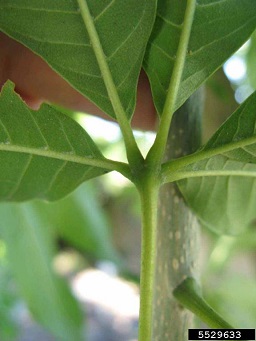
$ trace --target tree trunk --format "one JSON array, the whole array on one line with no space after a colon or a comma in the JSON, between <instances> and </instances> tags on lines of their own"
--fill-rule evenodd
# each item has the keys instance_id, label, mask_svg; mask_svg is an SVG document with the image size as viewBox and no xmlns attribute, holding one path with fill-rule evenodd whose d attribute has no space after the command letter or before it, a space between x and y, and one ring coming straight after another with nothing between
<instances>
[{"instance_id":1,"label":"tree trunk","mask_svg":"<svg viewBox=\"0 0 256 341\"><path fill-rule=\"evenodd\" d=\"M176 185L174 184L167 184L162 187L160 194L158 216L157 243L157 254L155 280L154 290L153 335L152 341L187 341L188 337L188 328L192 327L193 316L190 312L182 308L172 295L173 290L185 277L189 276L198 277L199 227L195 217L186 205ZM165 156L168 160L188 154L194 151L199 147L201 139L201 122L203 91L199 90L175 113L169 135L168 143Z\"/></svg>"}]
</instances>

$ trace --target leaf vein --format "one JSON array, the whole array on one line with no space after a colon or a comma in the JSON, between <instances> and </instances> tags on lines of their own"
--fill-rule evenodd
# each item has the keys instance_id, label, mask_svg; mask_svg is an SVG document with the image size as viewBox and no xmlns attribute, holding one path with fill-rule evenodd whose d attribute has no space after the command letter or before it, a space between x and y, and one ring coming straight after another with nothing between
<instances>
[{"instance_id":1,"label":"leaf vein","mask_svg":"<svg viewBox=\"0 0 256 341\"><path fill-rule=\"evenodd\" d=\"M42 147L45 147L50 148L49 144L48 143L48 142L43 134L41 129L32 113L30 109L28 109L29 114L31 118L38 130L45 144L46 145Z\"/></svg>"},{"instance_id":2,"label":"leaf vein","mask_svg":"<svg viewBox=\"0 0 256 341\"><path fill-rule=\"evenodd\" d=\"M157 12L157 17L158 17L166 23L174 27L179 29L180 30L182 29L183 23L181 24L177 24L166 18L158 13Z\"/></svg>"},{"instance_id":3,"label":"leaf vein","mask_svg":"<svg viewBox=\"0 0 256 341\"><path fill-rule=\"evenodd\" d=\"M76 186L80 184L82 182L83 182L86 175L88 173L91 171L92 167L88 166L87 166L82 176L78 179L77 178L76 185Z\"/></svg>"},{"instance_id":4,"label":"leaf vein","mask_svg":"<svg viewBox=\"0 0 256 341\"><path fill-rule=\"evenodd\" d=\"M68 161L63 161L63 162L59 168L59 169L56 170L55 174L54 174L50 183L47 190L43 193L47 196L47 194L49 194L54 185L54 184L57 180L58 177L62 171L66 166L68 163Z\"/></svg>"},{"instance_id":5,"label":"leaf vein","mask_svg":"<svg viewBox=\"0 0 256 341\"><path fill-rule=\"evenodd\" d=\"M55 114L56 119L59 121L59 125L61 129L61 130L63 133L65 138L71 149L69 152L73 153L71 154L76 154L76 151L71 142L65 130L64 126L62 122L59 118L58 115Z\"/></svg>"},{"instance_id":6,"label":"leaf vein","mask_svg":"<svg viewBox=\"0 0 256 341\"><path fill-rule=\"evenodd\" d=\"M230 1L228 0L218 0L216 1L212 1L211 3L203 4L198 4L197 2L197 6L200 7L204 8L205 7L216 6L216 4L220 4Z\"/></svg>"},{"instance_id":7,"label":"leaf vein","mask_svg":"<svg viewBox=\"0 0 256 341\"><path fill-rule=\"evenodd\" d=\"M139 26L143 20L144 19L145 9L144 9L142 14L139 20L136 25L133 29L117 48L107 57L107 61L110 62L110 61L114 56L126 43L130 38L136 31Z\"/></svg>"},{"instance_id":8,"label":"leaf vein","mask_svg":"<svg viewBox=\"0 0 256 341\"><path fill-rule=\"evenodd\" d=\"M94 22L95 22L103 15L108 11L106 10L108 10L113 6L116 1L117 0L112 0L98 15L94 18Z\"/></svg>"},{"instance_id":9,"label":"leaf vein","mask_svg":"<svg viewBox=\"0 0 256 341\"><path fill-rule=\"evenodd\" d=\"M221 39L217 39L213 40L209 43L205 45L204 45L198 49L193 51L190 51L190 57L194 56L194 55L199 53L203 51L204 49L209 47L209 46L213 45L218 42L220 42L226 39L226 38L231 36L237 33L238 32L252 21L256 19L254 17L252 18L244 23L244 24L240 26L236 29L232 31L228 34L222 36Z\"/></svg>"},{"instance_id":10,"label":"leaf vein","mask_svg":"<svg viewBox=\"0 0 256 341\"><path fill-rule=\"evenodd\" d=\"M21 184L23 178L28 169L31 162L33 158L33 156L32 154L28 154L28 158L22 171L21 172L20 176L16 184L12 189L9 194L8 193L7 199L11 199L13 196L18 190Z\"/></svg>"},{"instance_id":11,"label":"leaf vein","mask_svg":"<svg viewBox=\"0 0 256 341\"><path fill-rule=\"evenodd\" d=\"M9 142L7 143L12 143L12 139L7 128L6 127L1 118L0 119L0 123L9 139L10 140L4 141L3 140L4 143Z\"/></svg>"},{"instance_id":12,"label":"leaf vein","mask_svg":"<svg viewBox=\"0 0 256 341\"><path fill-rule=\"evenodd\" d=\"M136 65L136 64L132 66L134 67L131 67L125 76L117 86L117 89L121 89L120 88L126 81L130 75L133 71L136 66Z\"/></svg>"},{"instance_id":13,"label":"leaf vein","mask_svg":"<svg viewBox=\"0 0 256 341\"><path fill-rule=\"evenodd\" d=\"M248 148L252 145L248 145L250 146L245 146L241 148L243 150L250 155L254 157L256 156L256 151L254 154L253 151L246 149Z\"/></svg>"},{"instance_id":14,"label":"leaf vein","mask_svg":"<svg viewBox=\"0 0 256 341\"><path fill-rule=\"evenodd\" d=\"M165 58L166 57L173 62L174 62L176 58L174 56L170 56L165 50L155 43L151 41L148 43L157 49L164 54Z\"/></svg>"},{"instance_id":15,"label":"leaf vein","mask_svg":"<svg viewBox=\"0 0 256 341\"><path fill-rule=\"evenodd\" d=\"M37 37L36 37L26 34L26 36L25 36L22 34L19 35L25 38L23 39L29 39L39 43L53 45L59 45L76 46L80 46L87 47L91 48L91 45L88 43L79 43L73 42L61 41L55 40L57 41L51 40L47 40Z\"/></svg>"},{"instance_id":16,"label":"leaf vein","mask_svg":"<svg viewBox=\"0 0 256 341\"><path fill-rule=\"evenodd\" d=\"M151 67L151 70L150 70L155 76L158 82L160 87L162 90L163 95L166 95L167 91L164 86L161 82L159 77L155 68ZM146 61L144 59L144 64L147 65L148 65Z\"/></svg>"},{"instance_id":17,"label":"leaf vein","mask_svg":"<svg viewBox=\"0 0 256 341\"><path fill-rule=\"evenodd\" d=\"M20 6L16 6L12 4L11 5L7 4L8 5L4 5L0 6L1 9L8 9L21 10L32 11L36 11L50 13L59 13L70 14L74 14L79 15L79 12L75 10L66 10L52 9L40 8L36 8Z\"/></svg>"}]
</instances>

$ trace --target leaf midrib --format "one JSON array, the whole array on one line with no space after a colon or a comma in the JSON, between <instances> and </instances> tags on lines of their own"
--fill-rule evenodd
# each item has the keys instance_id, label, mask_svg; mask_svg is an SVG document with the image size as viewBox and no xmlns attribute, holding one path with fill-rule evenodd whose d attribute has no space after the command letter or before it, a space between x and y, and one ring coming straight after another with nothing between
<instances>
[{"instance_id":1,"label":"leaf midrib","mask_svg":"<svg viewBox=\"0 0 256 341\"><path fill-rule=\"evenodd\" d=\"M79 15L79 12L74 10L72 11L64 10L52 9L40 8L30 7L26 7L16 6L12 4L8 5L9 4L5 5L1 5L0 8L5 9L3 8L19 10L32 11L36 11L52 13L58 13L73 14Z\"/></svg>"},{"instance_id":2,"label":"leaf midrib","mask_svg":"<svg viewBox=\"0 0 256 341\"><path fill-rule=\"evenodd\" d=\"M205 159L207 159L219 155L241 148L251 145L256 143L256 135L236 141L232 141L224 145L221 145L215 148L202 149L192 154L182 157L178 159L167 162L162 165L163 175L166 176L170 173L178 170L184 167Z\"/></svg>"},{"instance_id":3,"label":"leaf midrib","mask_svg":"<svg viewBox=\"0 0 256 341\"><path fill-rule=\"evenodd\" d=\"M113 170L122 170L123 174L125 170L128 174L129 170L127 164L117 161L107 159L103 157L101 158L97 158L93 156L83 156L75 155L69 152L59 152L43 148L35 148L24 146L17 145L13 144L8 144L0 143L0 152L2 151L13 152L38 156L66 161L76 163L83 165L98 167L103 169L112 171Z\"/></svg>"},{"instance_id":4,"label":"leaf midrib","mask_svg":"<svg viewBox=\"0 0 256 341\"><path fill-rule=\"evenodd\" d=\"M215 177L224 176L229 177L233 176L240 177L255 177L256 179L256 168L254 173L254 171L234 170L210 170L190 171L182 171L178 172L173 175L168 176L164 179L164 183L172 182L176 181L190 178L203 177Z\"/></svg>"}]
</instances>

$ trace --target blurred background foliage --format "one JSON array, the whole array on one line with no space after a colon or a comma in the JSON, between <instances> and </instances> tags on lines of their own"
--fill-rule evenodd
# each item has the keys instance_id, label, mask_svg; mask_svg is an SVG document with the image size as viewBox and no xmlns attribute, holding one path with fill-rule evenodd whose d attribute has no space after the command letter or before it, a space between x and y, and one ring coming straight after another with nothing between
<instances>
[{"instance_id":1,"label":"blurred background foliage","mask_svg":"<svg viewBox=\"0 0 256 341\"><path fill-rule=\"evenodd\" d=\"M114 172L80 186L74 193L55 203L47 203L38 201L21 204L0 204L0 341L21 340L23 326L20 312L27 306L35 319L51 332L55 340L80 340L84 334L84 311L71 289L72 279L82 271L108 263L108 270L138 284L139 275L140 241L139 202L136 192L129 182L120 175ZM256 228L256 222L240 237L216 236L202 227L201 256L203 286L206 298L214 308L224 316L227 321L240 328L253 328L256 323ZM256 33L234 56L225 63L223 68L215 73L208 81L205 87L205 100L203 140L205 142L219 126L236 108L247 97L256 89ZM105 156L120 160L124 158L120 131L116 125L87 115L65 111L81 124L99 145ZM154 138L154 133L135 132L141 148L146 153ZM102 281L102 291L105 285Z\"/></svg>"}]
</instances>

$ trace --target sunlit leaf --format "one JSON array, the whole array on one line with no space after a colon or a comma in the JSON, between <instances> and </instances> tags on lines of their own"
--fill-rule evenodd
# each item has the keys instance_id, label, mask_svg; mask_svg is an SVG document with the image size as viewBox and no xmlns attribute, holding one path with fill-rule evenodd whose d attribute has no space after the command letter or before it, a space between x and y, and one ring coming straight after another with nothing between
<instances>
[{"instance_id":1,"label":"sunlit leaf","mask_svg":"<svg viewBox=\"0 0 256 341\"><path fill-rule=\"evenodd\" d=\"M59 73L79 91L94 102L104 111L114 117L113 111L98 63L93 50L90 39L84 25L76 0L60 0L56 1L48 0L0 0L0 30L21 42L41 56ZM119 0L106 0L102 1L84 0L88 5L97 32L103 49L105 61L106 60L122 103L127 115L131 117L135 103L136 86L147 41L153 25L155 14L155 0L131 0L127 1Z\"/></svg>"},{"instance_id":2,"label":"sunlit leaf","mask_svg":"<svg viewBox=\"0 0 256 341\"><path fill-rule=\"evenodd\" d=\"M256 217L256 124L255 126L256 118L255 110L256 100L256 92L246 100L228 120L224 123L203 148L201 152L208 152L216 149L218 155L194 163L182 169L183 174L191 178L180 181L179 184L181 190L188 203L197 214L204 224L214 230L223 233L237 234L243 231ZM229 146L229 151L219 150Z\"/></svg>"},{"instance_id":3,"label":"sunlit leaf","mask_svg":"<svg viewBox=\"0 0 256 341\"><path fill-rule=\"evenodd\" d=\"M221 0L217 1L209 0L197 0L195 15L190 39L179 93L176 105L176 109L181 106L190 95L247 40L256 27L256 21L255 0L245 0L241 1L233 0ZM153 92L154 101L158 111L161 115L175 60L184 18L184 14L186 6L186 1L174 0L159 0L156 21L148 46L144 66L149 76Z\"/></svg>"},{"instance_id":4,"label":"sunlit leaf","mask_svg":"<svg viewBox=\"0 0 256 341\"><path fill-rule=\"evenodd\" d=\"M0 223L0 232L6 242L8 259L11 268L14 274L17 284L31 311L38 322L48 329L59 339L64 341L77 340L82 340L82 332L83 324L82 315L75 300L71 294L66 284L53 272L52 263L55 252L53 236L48 229L44 226L30 203L16 205L18 204L0 204L0 211L1 218Z\"/></svg>"},{"instance_id":5,"label":"sunlit leaf","mask_svg":"<svg viewBox=\"0 0 256 341\"><path fill-rule=\"evenodd\" d=\"M47 105L43 105L39 111L32 111L25 104L14 92L12 84L8 84L3 88L0 99L0 200L11 201L19 201L31 199L36 197L51 200L55 200L66 195L81 183L86 180L102 174L106 172L104 169L90 166L90 161L95 158L98 159L103 159L102 155L87 133L74 121L66 116Z\"/></svg>"}]
</instances>

